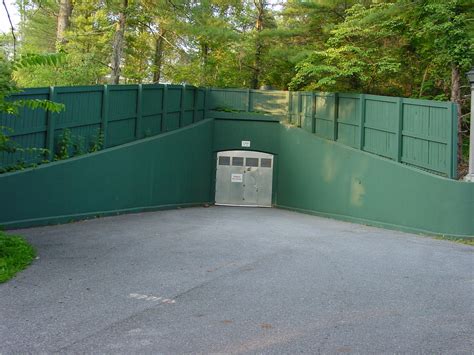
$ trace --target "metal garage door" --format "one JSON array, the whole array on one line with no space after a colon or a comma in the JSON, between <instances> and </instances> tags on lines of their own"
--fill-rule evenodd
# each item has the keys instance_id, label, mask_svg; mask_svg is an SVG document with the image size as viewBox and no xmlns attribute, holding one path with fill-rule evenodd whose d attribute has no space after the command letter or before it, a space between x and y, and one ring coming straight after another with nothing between
<instances>
[{"instance_id":1,"label":"metal garage door","mask_svg":"<svg viewBox=\"0 0 474 355\"><path fill-rule=\"evenodd\" d=\"M215 200L217 205L250 206L271 207L273 170L273 155L259 152L247 151L226 151L217 153L216 186Z\"/></svg>"}]
</instances>

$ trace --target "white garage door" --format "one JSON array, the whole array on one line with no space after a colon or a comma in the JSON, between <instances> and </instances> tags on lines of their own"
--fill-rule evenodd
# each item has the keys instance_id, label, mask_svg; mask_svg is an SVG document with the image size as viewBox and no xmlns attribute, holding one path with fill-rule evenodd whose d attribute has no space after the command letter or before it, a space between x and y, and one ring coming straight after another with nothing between
<instances>
[{"instance_id":1,"label":"white garage door","mask_svg":"<svg viewBox=\"0 0 474 355\"><path fill-rule=\"evenodd\" d=\"M250 206L265 207L271 207L273 170L273 155L259 152L247 151L226 151L217 153L216 184L216 190L215 199L217 205Z\"/></svg>"}]
</instances>

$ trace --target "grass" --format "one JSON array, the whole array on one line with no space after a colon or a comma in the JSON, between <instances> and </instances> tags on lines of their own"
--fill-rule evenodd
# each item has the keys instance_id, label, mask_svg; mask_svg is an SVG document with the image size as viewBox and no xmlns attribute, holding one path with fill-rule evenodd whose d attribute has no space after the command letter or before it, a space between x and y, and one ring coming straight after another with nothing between
<instances>
[{"instance_id":1,"label":"grass","mask_svg":"<svg viewBox=\"0 0 474 355\"><path fill-rule=\"evenodd\" d=\"M462 238L444 237L436 237L436 239L444 240L448 240L453 242L474 246L474 238Z\"/></svg>"},{"instance_id":2,"label":"grass","mask_svg":"<svg viewBox=\"0 0 474 355\"><path fill-rule=\"evenodd\" d=\"M17 236L8 235L1 231L0 232L0 283L5 282L12 278L15 274L24 269L30 264L35 257L36 254L34 248L21 237Z\"/></svg>"}]
</instances>

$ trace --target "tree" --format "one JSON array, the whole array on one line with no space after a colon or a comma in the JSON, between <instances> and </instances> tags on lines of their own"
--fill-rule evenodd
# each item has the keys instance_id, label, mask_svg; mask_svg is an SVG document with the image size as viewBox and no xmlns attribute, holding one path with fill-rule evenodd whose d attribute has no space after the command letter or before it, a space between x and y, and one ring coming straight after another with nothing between
<instances>
[{"instance_id":1,"label":"tree","mask_svg":"<svg viewBox=\"0 0 474 355\"><path fill-rule=\"evenodd\" d=\"M56 41L59 46L65 43L65 32L69 27L70 23L70 19L73 9L73 5L71 0L59 0L59 11L57 19L57 24Z\"/></svg>"},{"instance_id":2,"label":"tree","mask_svg":"<svg viewBox=\"0 0 474 355\"><path fill-rule=\"evenodd\" d=\"M352 91L391 95L438 99L449 99L458 104L458 162L462 161L462 106L464 102L461 92L464 72L471 66L474 55L473 37L467 34L472 33L473 13L473 3L462 0L397 0L377 2L366 6L356 4L346 11L347 17L332 30L324 48L314 52L295 66L297 72L290 85L294 89L305 88L334 91Z\"/></svg>"},{"instance_id":3,"label":"tree","mask_svg":"<svg viewBox=\"0 0 474 355\"><path fill-rule=\"evenodd\" d=\"M112 47L111 67L110 80L110 84L119 84L120 80L121 68L121 64L125 43L125 31L127 16L127 12L129 3L128 0L121 0L121 6L118 15Z\"/></svg>"},{"instance_id":4,"label":"tree","mask_svg":"<svg viewBox=\"0 0 474 355\"><path fill-rule=\"evenodd\" d=\"M12 95L20 91L15 84L13 80L13 73L17 68L28 67L33 67L55 65L61 61L61 56L54 54L43 56L37 56L31 55L12 62L6 56L4 51L0 51L0 114L4 114L12 116L16 116L21 108L38 109L42 109L48 111L59 112L65 107L61 104L55 103L48 100L30 99L11 100ZM7 133L13 132L9 127L0 126L0 153L4 152L11 153L19 151L26 151L28 150L12 142ZM11 169L8 167L0 169L0 172Z\"/></svg>"}]
</instances>

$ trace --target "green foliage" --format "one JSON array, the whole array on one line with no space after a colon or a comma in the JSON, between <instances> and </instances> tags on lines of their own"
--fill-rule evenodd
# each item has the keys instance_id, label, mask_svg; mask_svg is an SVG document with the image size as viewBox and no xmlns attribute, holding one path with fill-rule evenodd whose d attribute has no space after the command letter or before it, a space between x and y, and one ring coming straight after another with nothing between
<instances>
[{"instance_id":1,"label":"green foliage","mask_svg":"<svg viewBox=\"0 0 474 355\"><path fill-rule=\"evenodd\" d=\"M263 29L257 29L258 1L248 0L205 0L199 1L129 0L126 15L125 41L121 82L127 83L151 82L159 76L161 81L209 86L232 87L250 87L255 71L259 72L259 85L265 84L277 88L359 91L382 94L432 98L439 99L449 97L451 65L458 65L462 72L473 62L473 4L467 0L322 0L314 1L288 0L275 8L272 2L263 1ZM18 67L15 77L20 86L83 85L105 83L109 77L113 38L118 14L123 10L122 1L75 0L69 26L66 31L66 41L58 46L56 39L58 4L55 0L29 0L22 3L19 9L23 20L20 27L22 60L32 60L38 53L47 66L34 66ZM57 54L41 57L56 50Z\"/></svg>"},{"instance_id":2,"label":"green foliage","mask_svg":"<svg viewBox=\"0 0 474 355\"><path fill-rule=\"evenodd\" d=\"M54 160L61 160L66 159L70 157L70 151L73 145L73 140L72 135L70 129L66 128L62 132L59 137L57 144L57 152L55 156Z\"/></svg>"},{"instance_id":3,"label":"green foliage","mask_svg":"<svg viewBox=\"0 0 474 355\"><path fill-rule=\"evenodd\" d=\"M463 238L449 237L435 237L435 239L446 240L447 240L458 243L467 245L474 246L474 238L472 237Z\"/></svg>"},{"instance_id":4,"label":"green foliage","mask_svg":"<svg viewBox=\"0 0 474 355\"><path fill-rule=\"evenodd\" d=\"M465 2L460 0L438 1L422 1L399 0L375 2L367 6L357 4L345 11L345 19L330 30L330 35L322 48L314 51L296 65L296 74L290 85L291 89L307 88L328 91L355 91L371 93L442 99L449 97L452 66L458 67L461 72L467 69L472 62L474 51L472 38L467 35L472 17Z\"/></svg>"},{"instance_id":5,"label":"green foliage","mask_svg":"<svg viewBox=\"0 0 474 355\"><path fill-rule=\"evenodd\" d=\"M45 100L32 99L22 100L11 100L12 95L20 92L13 79L15 71L20 68L35 68L39 66L48 66L61 61L61 56L56 54L50 55L33 55L21 57L19 60L11 62L6 57L4 53L0 52L0 113L5 113L13 115L19 114L18 113L19 108L26 107L32 109L43 109L49 111L58 112L64 109L64 105Z\"/></svg>"},{"instance_id":6,"label":"green foliage","mask_svg":"<svg viewBox=\"0 0 474 355\"><path fill-rule=\"evenodd\" d=\"M90 145L89 150L90 153L99 151L100 150L104 147L104 139L105 139L103 131L98 129L95 135L92 140Z\"/></svg>"},{"instance_id":7,"label":"green foliage","mask_svg":"<svg viewBox=\"0 0 474 355\"><path fill-rule=\"evenodd\" d=\"M54 160L62 160L67 159L71 157L78 156L88 153L96 152L102 149L104 144L104 135L100 129L97 130L96 134L89 138L89 147L90 148L86 149L86 137L79 135L73 135L70 129L64 128L58 138L56 145L56 152Z\"/></svg>"},{"instance_id":8,"label":"green foliage","mask_svg":"<svg viewBox=\"0 0 474 355\"><path fill-rule=\"evenodd\" d=\"M57 66L64 63L65 57L65 53L49 53L38 55L40 54L30 54L22 55L22 57L14 63L13 68L15 70L26 68L36 67L41 66L49 66L47 67Z\"/></svg>"},{"instance_id":9,"label":"green foliage","mask_svg":"<svg viewBox=\"0 0 474 355\"><path fill-rule=\"evenodd\" d=\"M38 162L39 163L33 162L29 162L24 159L18 159L15 163L0 168L0 174L22 170L30 168L34 168L41 164L45 164L49 162L48 160L44 159ZM24 152L31 157L31 159L35 161L44 156L50 152L46 149L40 148L22 148L16 152Z\"/></svg>"},{"instance_id":10,"label":"green foliage","mask_svg":"<svg viewBox=\"0 0 474 355\"><path fill-rule=\"evenodd\" d=\"M17 236L8 235L1 231L0 232L0 283L5 282L12 278L15 274L24 269L30 264L35 257L36 253L33 247L21 237Z\"/></svg>"},{"instance_id":11,"label":"green foliage","mask_svg":"<svg viewBox=\"0 0 474 355\"><path fill-rule=\"evenodd\" d=\"M64 105L47 100L31 99L15 99L13 95L20 92L13 79L13 75L18 68L34 68L55 65L61 62L62 55L53 54L51 55L37 55L23 56L19 60L13 61L8 60L5 52L0 52L0 114L16 116L21 108L25 108L33 110L38 109L54 112L59 112L64 109ZM0 126L0 153L17 154L18 158L14 164L6 166L0 168L0 173L24 169L24 168L36 166L36 164L28 161L38 161L40 157L46 154L48 150L41 148L35 148L21 147L15 142L11 140L10 136L13 132L12 128Z\"/></svg>"},{"instance_id":12,"label":"green foliage","mask_svg":"<svg viewBox=\"0 0 474 355\"><path fill-rule=\"evenodd\" d=\"M0 126L0 152L4 152L11 153L15 152L17 148L17 146L11 139L7 134L13 132L13 131L14 130L9 127L4 126Z\"/></svg>"},{"instance_id":13,"label":"green foliage","mask_svg":"<svg viewBox=\"0 0 474 355\"><path fill-rule=\"evenodd\" d=\"M4 107L0 109L0 111L5 113L14 115L18 114L19 108L25 107L33 110L38 109L42 109L46 111L57 112L61 112L64 108L63 104L56 103L49 100L31 99L18 99L16 100L12 100L5 103Z\"/></svg>"},{"instance_id":14,"label":"green foliage","mask_svg":"<svg viewBox=\"0 0 474 355\"><path fill-rule=\"evenodd\" d=\"M74 154L77 156L82 155L86 153L85 146L85 138L82 136L76 136L74 142L73 141L73 146Z\"/></svg>"},{"instance_id":15,"label":"green foliage","mask_svg":"<svg viewBox=\"0 0 474 355\"><path fill-rule=\"evenodd\" d=\"M19 157L15 163L0 168L0 174L13 171L21 170L32 167L36 167L37 163L32 163L27 161L38 161L48 153L48 150L43 148L26 148L22 147L17 143L12 140L7 133L13 132L12 128L0 126L0 152L15 154ZM45 162L43 158L42 163Z\"/></svg>"},{"instance_id":16,"label":"green foliage","mask_svg":"<svg viewBox=\"0 0 474 355\"><path fill-rule=\"evenodd\" d=\"M271 114L271 112L262 110L247 111L243 110L238 110L230 107L222 106L217 106L212 110L216 111L232 113L244 113L248 115L256 114L258 115L267 114Z\"/></svg>"}]
</instances>

